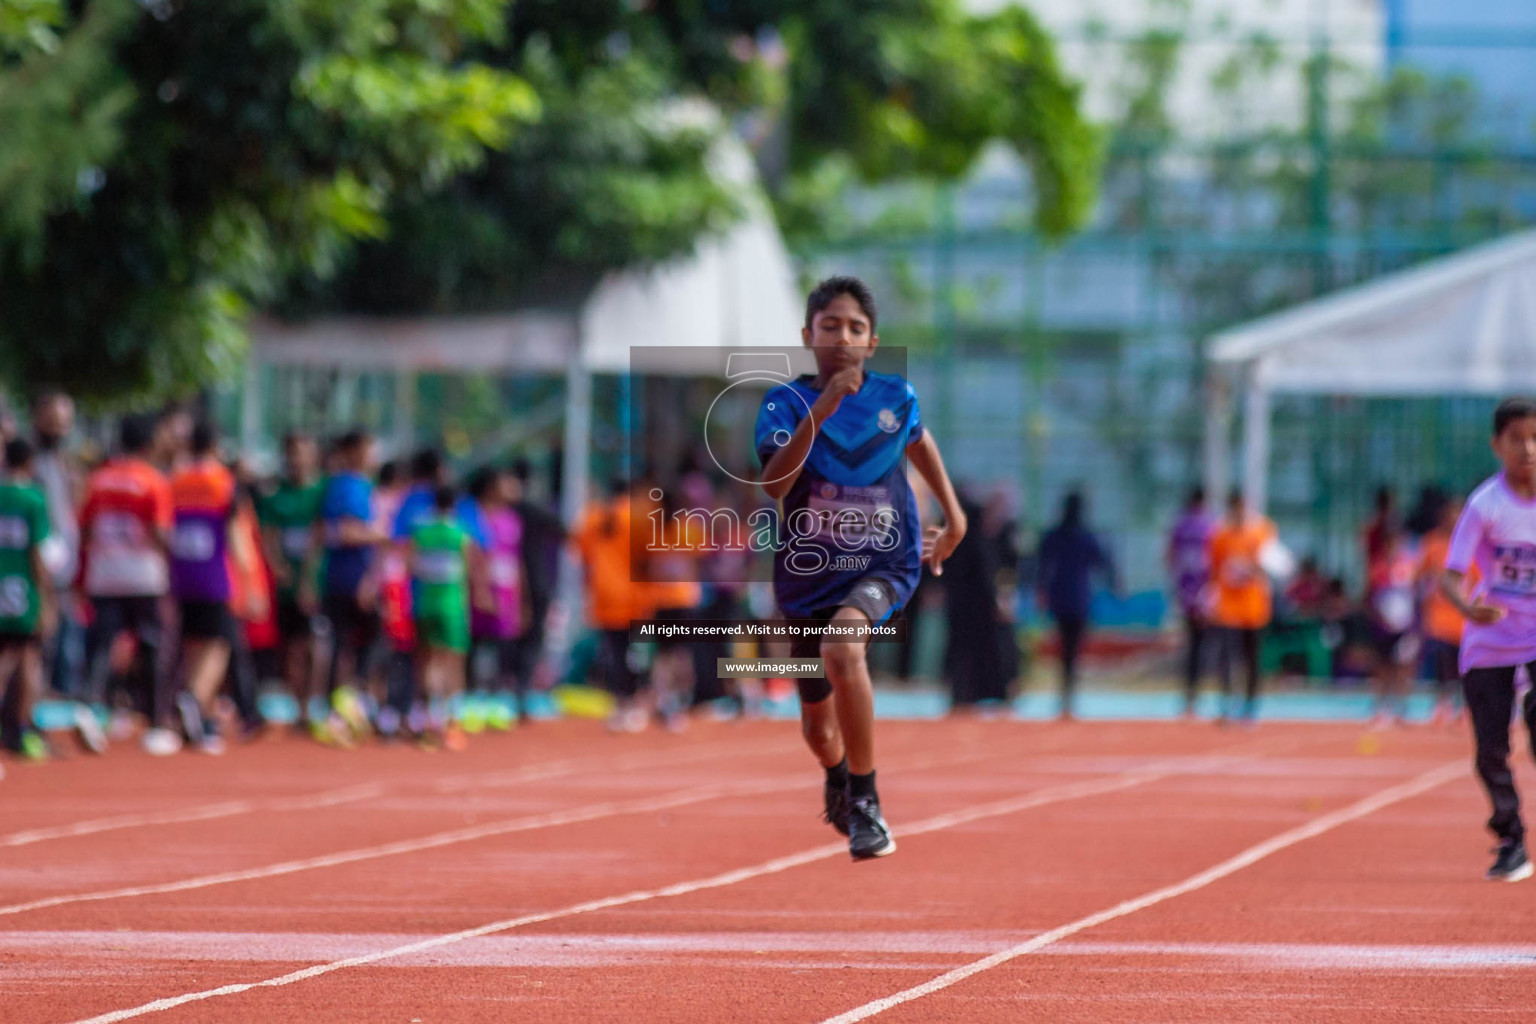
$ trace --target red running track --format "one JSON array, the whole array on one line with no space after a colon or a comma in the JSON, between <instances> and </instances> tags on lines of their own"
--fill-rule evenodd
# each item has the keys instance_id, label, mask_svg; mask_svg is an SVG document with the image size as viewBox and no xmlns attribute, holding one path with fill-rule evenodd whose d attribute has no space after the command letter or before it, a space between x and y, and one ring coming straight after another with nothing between
<instances>
[{"instance_id":1,"label":"red running track","mask_svg":"<svg viewBox=\"0 0 1536 1024\"><path fill-rule=\"evenodd\" d=\"M901 847L893 858L857 865L819 817L819 775L790 723L700 723L686 735L609 736L591 722L554 723L478 740L462 756L377 747L342 753L294 740L260 742L218 759L151 759L134 750L34 767L16 764L0 784L0 1017L13 1024L91 1020L334 1022L930 1022L1528 1021L1536 994L1536 884L1486 884L1485 808L1464 732L1421 729L1368 735L1353 725L1271 725L1243 733L1184 723L953 722L881 722L881 794Z\"/></svg>"}]
</instances>

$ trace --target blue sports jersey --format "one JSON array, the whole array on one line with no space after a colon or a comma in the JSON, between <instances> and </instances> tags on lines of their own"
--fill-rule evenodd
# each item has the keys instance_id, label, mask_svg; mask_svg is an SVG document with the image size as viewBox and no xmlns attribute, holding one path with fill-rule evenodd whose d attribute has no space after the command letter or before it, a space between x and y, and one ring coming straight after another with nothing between
<instances>
[{"instance_id":1,"label":"blue sports jersey","mask_svg":"<svg viewBox=\"0 0 1536 1024\"><path fill-rule=\"evenodd\" d=\"M361 546L341 544L335 532L343 518L369 522L372 512L372 485L365 477L352 473L342 473L327 479L322 496L320 517L324 525L326 553L324 587L326 594L353 594L372 565L373 549L371 545Z\"/></svg>"},{"instance_id":2,"label":"blue sports jersey","mask_svg":"<svg viewBox=\"0 0 1536 1024\"><path fill-rule=\"evenodd\" d=\"M398 508L390 530L392 539L401 542L409 541L416 528L436 517L436 487L428 484L415 484L407 493ZM456 522L469 533L472 540L483 549L489 546L486 528L478 506L471 497L464 496L456 503Z\"/></svg>"},{"instance_id":3,"label":"blue sports jersey","mask_svg":"<svg viewBox=\"0 0 1536 1024\"><path fill-rule=\"evenodd\" d=\"M803 617L842 604L858 581L870 577L887 581L896 593L896 609L907 603L920 578L921 538L916 501L905 475L903 457L906 448L924 434L914 389L901 376L868 372L859 391L844 398L835 414L822 423L799 476L783 499L780 529L787 542L777 546L774 571L775 594L784 614ZM757 454L764 465L789 438L820 394L809 375L770 390L763 399L754 431Z\"/></svg>"}]
</instances>

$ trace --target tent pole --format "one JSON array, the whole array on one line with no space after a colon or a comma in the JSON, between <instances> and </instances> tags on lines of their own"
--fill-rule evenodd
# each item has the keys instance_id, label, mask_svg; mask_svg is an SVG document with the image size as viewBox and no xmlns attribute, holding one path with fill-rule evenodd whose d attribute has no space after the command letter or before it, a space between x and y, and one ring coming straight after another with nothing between
<instances>
[{"instance_id":1,"label":"tent pole","mask_svg":"<svg viewBox=\"0 0 1536 1024\"><path fill-rule=\"evenodd\" d=\"M395 419L393 424L394 446L397 457L407 457L414 447L415 441L417 402L417 374L413 369L401 368L396 371L395 384Z\"/></svg>"},{"instance_id":2,"label":"tent pole","mask_svg":"<svg viewBox=\"0 0 1536 1024\"><path fill-rule=\"evenodd\" d=\"M1244 404L1244 496L1249 509L1261 514L1265 511L1267 474L1270 452L1270 394L1267 388L1255 380L1251 371L1245 389Z\"/></svg>"},{"instance_id":3,"label":"tent pole","mask_svg":"<svg viewBox=\"0 0 1536 1024\"><path fill-rule=\"evenodd\" d=\"M1220 508L1229 485L1229 472L1231 460L1230 442L1233 413L1231 379L1223 368L1213 365L1208 368L1205 392L1205 418L1203 444L1203 483L1209 507Z\"/></svg>"},{"instance_id":4,"label":"tent pole","mask_svg":"<svg viewBox=\"0 0 1536 1024\"><path fill-rule=\"evenodd\" d=\"M240 437L243 458L249 459L253 457L261 443L263 428L263 415L261 387L261 376L262 366L256 344L249 347L242 387Z\"/></svg>"},{"instance_id":5,"label":"tent pole","mask_svg":"<svg viewBox=\"0 0 1536 1024\"><path fill-rule=\"evenodd\" d=\"M585 356L580 346L572 353L566 376L560 507L561 516L568 530L574 530L587 503L591 427L592 395L591 372L585 362ZM541 659L548 659L556 680L564 677L570 653L583 630L584 606L581 565L568 545L562 545L551 628Z\"/></svg>"},{"instance_id":6,"label":"tent pole","mask_svg":"<svg viewBox=\"0 0 1536 1024\"><path fill-rule=\"evenodd\" d=\"M568 527L575 524L587 502L588 478L590 470L590 447L592 400L591 371L585 366L581 353L575 353L566 375L566 403L563 446L561 513Z\"/></svg>"}]
</instances>

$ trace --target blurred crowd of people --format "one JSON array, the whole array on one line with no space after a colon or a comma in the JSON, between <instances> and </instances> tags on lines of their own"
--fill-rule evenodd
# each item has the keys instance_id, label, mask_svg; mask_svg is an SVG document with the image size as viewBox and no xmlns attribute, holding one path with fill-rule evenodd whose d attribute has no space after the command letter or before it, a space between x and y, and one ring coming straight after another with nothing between
<instances>
[{"instance_id":1,"label":"blurred crowd of people","mask_svg":"<svg viewBox=\"0 0 1536 1024\"><path fill-rule=\"evenodd\" d=\"M281 678L298 703L296 728L324 743L348 748L371 734L456 750L480 728L506 728L528 712L527 691L536 682L564 532L558 516L526 495L531 470L527 462L481 467L455 487L440 451L425 447L405 461L375 465L375 441L362 429L322 441L299 433L284 438L281 471L261 480L244 461L225 462L214 426L185 409L122 418L110 456L91 460L70 447L75 408L66 394L48 391L34 401L30 435L10 430L0 502L0 738L8 749L32 760L50 756L49 741L36 729L31 705L45 691L71 702L78 740L94 753L136 736L151 754L171 754L187 746L219 754L231 733L250 738L263 730L258 681Z\"/></svg>"},{"instance_id":2,"label":"blurred crowd of people","mask_svg":"<svg viewBox=\"0 0 1536 1024\"><path fill-rule=\"evenodd\" d=\"M588 641L573 654L575 677L595 676L614 698L611 729L682 728L693 710L726 706L745 714L793 689L789 680L721 679L716 659L778 653L768 645L725 639L636 643L633 621L774 619L772 589L747 537L753 512L771 505L758 489L687 465L661 488L653 480L612 481L567 534L554 510L531 498L528 462L484 466L455 482L441 452L431 446L378 466L374 439L359 429L325 440L297 433L283 439L280 470L260 479L243 460L225 461L214 426L183 408L121 419L110 456L92 458L71 446L75 411L67 394L39 394L25 434L6 422L0 513L0 742L24 758L45 759L51 743L34 727L32 704L48 691L69 704L80 743L94 752L136 737L152 753L223 750L229 736L255 737L265 728L257 691L262 680L281 680L297 703L296 729L323 743L347 748L371 736L457 750L475 730L508 728L529 713L529 692L556 681L545 652L564 549L580 563ZM1460 502L1428 487L1405 519L1385 488L1361 539L1366 585L1354 594L1310 557L1294 566L1271 521L1250 511L1236 493L1216 515L1196 488L1169 533L1165 558L1185 637L1183 669L1187 713L1193 714L1203 673L1214 664L1220 682L1223 717L1252 721L1259 696L1263 645L1325 650L1327 675L1375 678L1381 724L1396 722L1415 675L1436 680L1441 718L1455 716L1456 655L1463 623L1436 586ZM1026 554L1007 494L960 489L970 528L940 580L924 574L891 666L900 677L914 674L915 619L939 613L948 631L941 672L956 710L1006 704L1020 675L1019 595L1029 587L1054 626L1061 662L1062 715L1071 717L1094 593L1120 586L1107 546L1088 527L1084 494L1067 494L1058 519Z\"/></svg>"},{"instance_id":3,"label":"blurred crowd of people","mask_svg":"<svg viewBox=\"0 0 1536 1024\"><path fill-rule=\"evenodd\" d=\"M1387 727L1404 721L1406 698L1416 678L1432 680L1436 694L1435 720L1448 723L1459 718L1457 657L1465 620L1440 592L1439 583L1462 500L1434 486L1425 486L1409 516L1400 516L1392 489L1377 489L1373 514L1360 535L1364 584L1352 593L1341 575L1324 571L1316 557L1308 555L1297 566L1280 542L1273 522L1248 510L1239 492L1229 496L1224 516L1209 514L1203 490L1194 489L1168 537L1167 562L1185 629L1186 710L1192 715L1204 667L1214 655L1224 699L1231 693L1232 664L1241 661L1247 678L1241 715L1251 721L1259 692L1262 644L1270 641L1302 661L1301 671L1335 680L1354 678L1373 679L1377 696L1376 725ZM1320 666L1307 657L1308 648L1318 653Z\"/></svg>"}]
</instances>

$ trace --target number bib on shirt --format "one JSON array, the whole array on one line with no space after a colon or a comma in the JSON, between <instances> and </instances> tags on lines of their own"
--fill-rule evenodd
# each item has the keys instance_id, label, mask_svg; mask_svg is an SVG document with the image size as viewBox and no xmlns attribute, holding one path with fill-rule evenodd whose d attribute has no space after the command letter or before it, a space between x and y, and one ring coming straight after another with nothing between
<instances>
[{"instance_id":1,"label":"number bib on shirt","mask_svg":"<svg viewBox=\"0 0 1536 1024\"><path fill-rule=\"evenodd\" d=\"M1489 589L1496 592L1527 597L1536 596L1536 546L1515 544L1495 546Z\"/></svg>"},{"instance_id":2,"label":"number bib on shirt","mask_svg":"<svg viewBox=\"0 0 1536 1024\"><path fill-rule=\"evenodd\" d=\"M284 528L281 533L281 548L284 556L294 563L300 562L307 556L311 535L311 528L306 526Z\"/></svg>"},{"instance_id":3,"label":"number bib on shirt","mask_svg":"<svg viewBox=\"0 0 1536 1024\"><path fill-rule=\"evenodd\" d=\"M503 552L495 552L489 559L488 573L491 584L498 587L511 587L517 583L517 561L508 554Z\"/></svg>"},{"instance_id":4,"label":"number bib on shirt","mask_svg":"<svg viewBox=\"0 0 1536 1024\"><path fill-rule=\"evenodd\" d=\"M171 543L172 555L181 562L208 562L214 557L216 550L216 541L213 530L206 522L188 521L177 524L172 534Z\"/></svg>"},{"instance_id":5,"label":"number bib on shirt","mask_svg":"<svg viewBox=\"0 0 1536 1024\"><path fill-rule=\"evenodd\" d=\"M31 604L30 597L31 589L27 580L19 576L8 576L0 579L0 618L20 619L28 616Z\"/></svg>"},{"instance_id":6,"label":"number bib on shirt","mask_svg":"<svg viewBox=\"0 0 1536 1024\"><path fill-rule=\"evenodd\" d=\"M813 485L806 507L815 518L816 532L810 536L820 543L841 550L858 550L872 545L888 549L891 545L886 536L895 532L899 524L886 487L843 486L827 482L820 482Z\"/></svg>"},{"instance_id":7,"label":"number bib on shirt","mask_svg":"<svg viewBox=\"0 0 1536 1024\"><path fill-rule=\"evenodd\" d=\"M416 577L423 583L438 585L450 585L463 582L463 567L462 556L455 552L433 551L421 551L416 556Z\"/></svg>"},{"instance_id":8,"label":"number bib on shirt","mask_svg":"<svg viewBox=\"0 0 1536 1024\"><path fill-rule=\"evenodd\" d=\"M1390 587L1380 590L1374 599L1375 609L1383 625L1392 632L1402 632L1410 628L1414 620L1415 604L1412 591L1402 587Z\"/></svg>"},{"instance_id":9,"label":"number bib on shirt","mask_svg":"<svg viewBox=\"0 0 1536 1024\"><path fill-rule=\"evenodd\" d=\"M1234 587L1246 586L1257 578L1257 568L1253 562L1246 558L1239 556L1235 556L1228 559L1223 565L1221 576L1224 583L1229 586Z\"/></svg>"},{"instance_id":10,"label":"number bib on shirt","mask_svg":"<svg viewBox=\"0 0 1536 1024\"><path fill-rule=\"evenodd\" d=\"M0 516L0 548L15 550L24 550L30 545L30 528L25 520L16 516Z\"/></svg>"},{"instance_id":11,"label":"number bib on shirt","mask_svg":"<svg viewBox=\"0 0 1536 1024\"><path fill-rule=\"evenodd\" d=\"M99 542L127 547L142 547L147 544L146 532L141 520L130 514L119 512L103 512L96 520L93 530L93 538Z\"/></svg>"}]
</instances>

